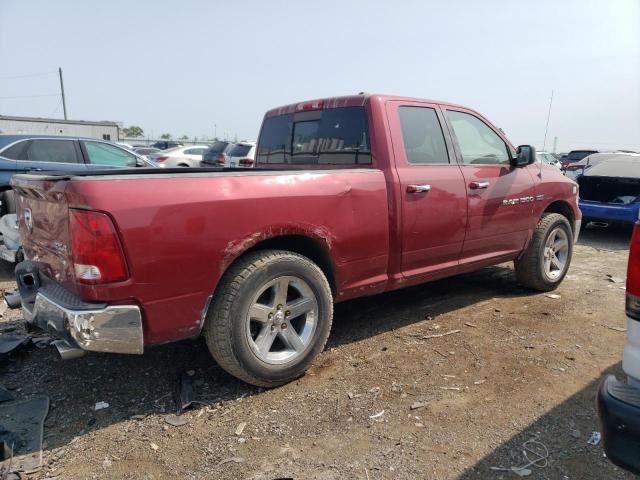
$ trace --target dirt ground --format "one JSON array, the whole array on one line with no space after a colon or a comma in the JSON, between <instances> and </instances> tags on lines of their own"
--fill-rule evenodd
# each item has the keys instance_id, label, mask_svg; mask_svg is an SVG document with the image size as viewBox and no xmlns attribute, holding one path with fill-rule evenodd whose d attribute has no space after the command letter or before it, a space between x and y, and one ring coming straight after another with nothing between
<instances>
[{"instance_id":1,"label":"dirt ground","mask_svg":"<svg viewBox=\"0 0 640 480\"><path fill-rule=\"evenodd\" d=\"M31 346L0 367L0 381L21 398L42 392L50 396L51 406L45 425L44 467L32 478L223 479L486 479L519 478L515 473L491 469L525 465L523 443L533 438L532 449L548 449L547 461L529 467L533 479L613 479L632 478L606 459L601 448L586 442L598 428L593 396L604 373L621 373L620 362L624 339L624 283L630 230L589 229L584 230L568 275L554 298L522 289L515 282L510 264L404 290L337 305L333 330L327 348L304 378L280 388L268 390L251 387L229 376L211 361L203 341L189 341L150 349L143 357L90 354L78 360L61 361L52 346L42 349ZM187 370L193 374L195 403L182 417L188 422L180 427L166 423L175 409L174 395L179 375ZM10 266L0 271L0 288L12 287ZM1 327L11 326L21 317L18 311L5 312ZM108 401L109 407L95 412L94 404Z\"/></svg>"}]
</instances>

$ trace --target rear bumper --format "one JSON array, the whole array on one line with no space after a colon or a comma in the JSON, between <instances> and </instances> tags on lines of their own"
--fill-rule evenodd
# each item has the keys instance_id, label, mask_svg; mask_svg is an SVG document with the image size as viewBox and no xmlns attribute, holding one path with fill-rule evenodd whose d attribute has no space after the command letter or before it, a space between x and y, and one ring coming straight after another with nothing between
<instances>
[{"instance_id":1,"label":"rear bumper","mask_svg":"<svg viewBox=\"0 0 640 480\"><path fill-rule=\"evenodd\" d=\"M579 207L582 213L583 219L594 220L601 220L613 222L621 222L634 224L638 219L638 214L640 210L640 203L633 203L625 205L621 204L609 204L596 202L592 202L580 199L579 202Z\"/></svg>"},{"instance_id":2,"label":"rear bumper","mask_svg":"<svg viewBox=\"0 0 640 480\"><path fill-rule=\"evenodd\" d=\"M89 351L134 354L142 354L144 349L143 331L141 309L136 305L114 305L86 303L70 292L41 273L33 262L20 262L16 268L16 278L20 294L22 309L26 321L66 341L70 346Z\"/></svg>"},{"instance_id":3,"label":"rear bumper","mask_svg":"<svg viewBox=\"0 0 640 480\"><path fill-rule=\"evenodd\" d=\"M640 418L640 390L619 381L611 374L603 380L597 393L597 405L601 428L603 447L608 457L613 463L634 473L640 474Z\"/></svg>"}]
</instances>

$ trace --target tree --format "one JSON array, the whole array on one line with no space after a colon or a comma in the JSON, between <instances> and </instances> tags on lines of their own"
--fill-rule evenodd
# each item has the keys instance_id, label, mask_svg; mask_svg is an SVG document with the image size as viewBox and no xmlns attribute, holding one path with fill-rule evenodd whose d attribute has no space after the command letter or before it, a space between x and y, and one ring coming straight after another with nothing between
<instances>
[{"instance_id":1,"label":"tree","mask_svg":"<svg viewBox=\"0 0 640 480\"><path fill-rule=\"evenodd\" d=\"M190 138L186 135L184 135L180 137L180 140L187 140Z\"/></svg>"},{"instance_id":2,"label":"tree","mask_svg":"<svg viewBox=\"0 0 640 480\"><path fill-rule=\"evenodd\" d=\"M121 129L125 137L130 138L140 137L144 136L144 132L142 128L138 126L132 125L132 126L125 128Z\"/></svg>"},{"instance_id":3,"label":"tree","mask_svg":"<svg viewBox=\"0 0 640 480\"><path fill-rule=\"evenodd\" d=\"M160 135L160 139L166 140L170 140L172 137L173 136L169 133L162 133L164 134Z\"/></svg>"}]
</instances>

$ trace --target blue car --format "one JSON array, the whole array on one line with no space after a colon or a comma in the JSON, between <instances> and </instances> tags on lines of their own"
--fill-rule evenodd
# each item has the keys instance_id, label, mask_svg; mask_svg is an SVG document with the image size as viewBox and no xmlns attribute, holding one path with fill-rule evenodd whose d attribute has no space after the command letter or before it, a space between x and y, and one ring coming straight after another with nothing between
<instances>
[{"instance_id":1,"label":"blue car","mask_svg":"<svg viewBox=\"0 0 640 480\"><path fill-rule=\"evenodd\" d=\"M583 216L583 223L590 221L605 223L620 223L633 224L639 219L640 207L640 157L627 156L627 157L609 160L600 163L587 170L577 180L579 187L579 207Z\"/></svg>"},{"instance_id":2,"label":"blue car","mask_svg":"<svg viewBox=\"0 0 640 480\"><path fill-rule=\"evenodd\" d=\"M11 178L14 174L37 171L75 171L92 169L144 167L155 165L139 155L113 143L97 139L73 137L34 135L14 135L0 134L0 198L1 204L0 215L15 212L15 204L13 194L10 185Z\"/></svg>"}]
</instances>

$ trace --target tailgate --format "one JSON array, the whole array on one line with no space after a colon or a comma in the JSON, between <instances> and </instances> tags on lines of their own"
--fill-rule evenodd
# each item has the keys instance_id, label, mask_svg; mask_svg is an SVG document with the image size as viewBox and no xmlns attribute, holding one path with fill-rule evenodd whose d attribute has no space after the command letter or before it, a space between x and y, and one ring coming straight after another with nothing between
<instances>
[{"instance_id":1,"label":"tailgate","mask_svg":"<svg viewBox=\"0 0 640 480\"><path fill-rule=\"evenodd\" d=\"M16 175L11 182L16 194L16 210L20 234L26 259L36 262L40 266L40 271L72 291L76 291L73 279L73 266L69 233L68 208L65 193L65 189L68 183L67 177L49 177L34 175Z\"/></svg>"}]
</instances>

